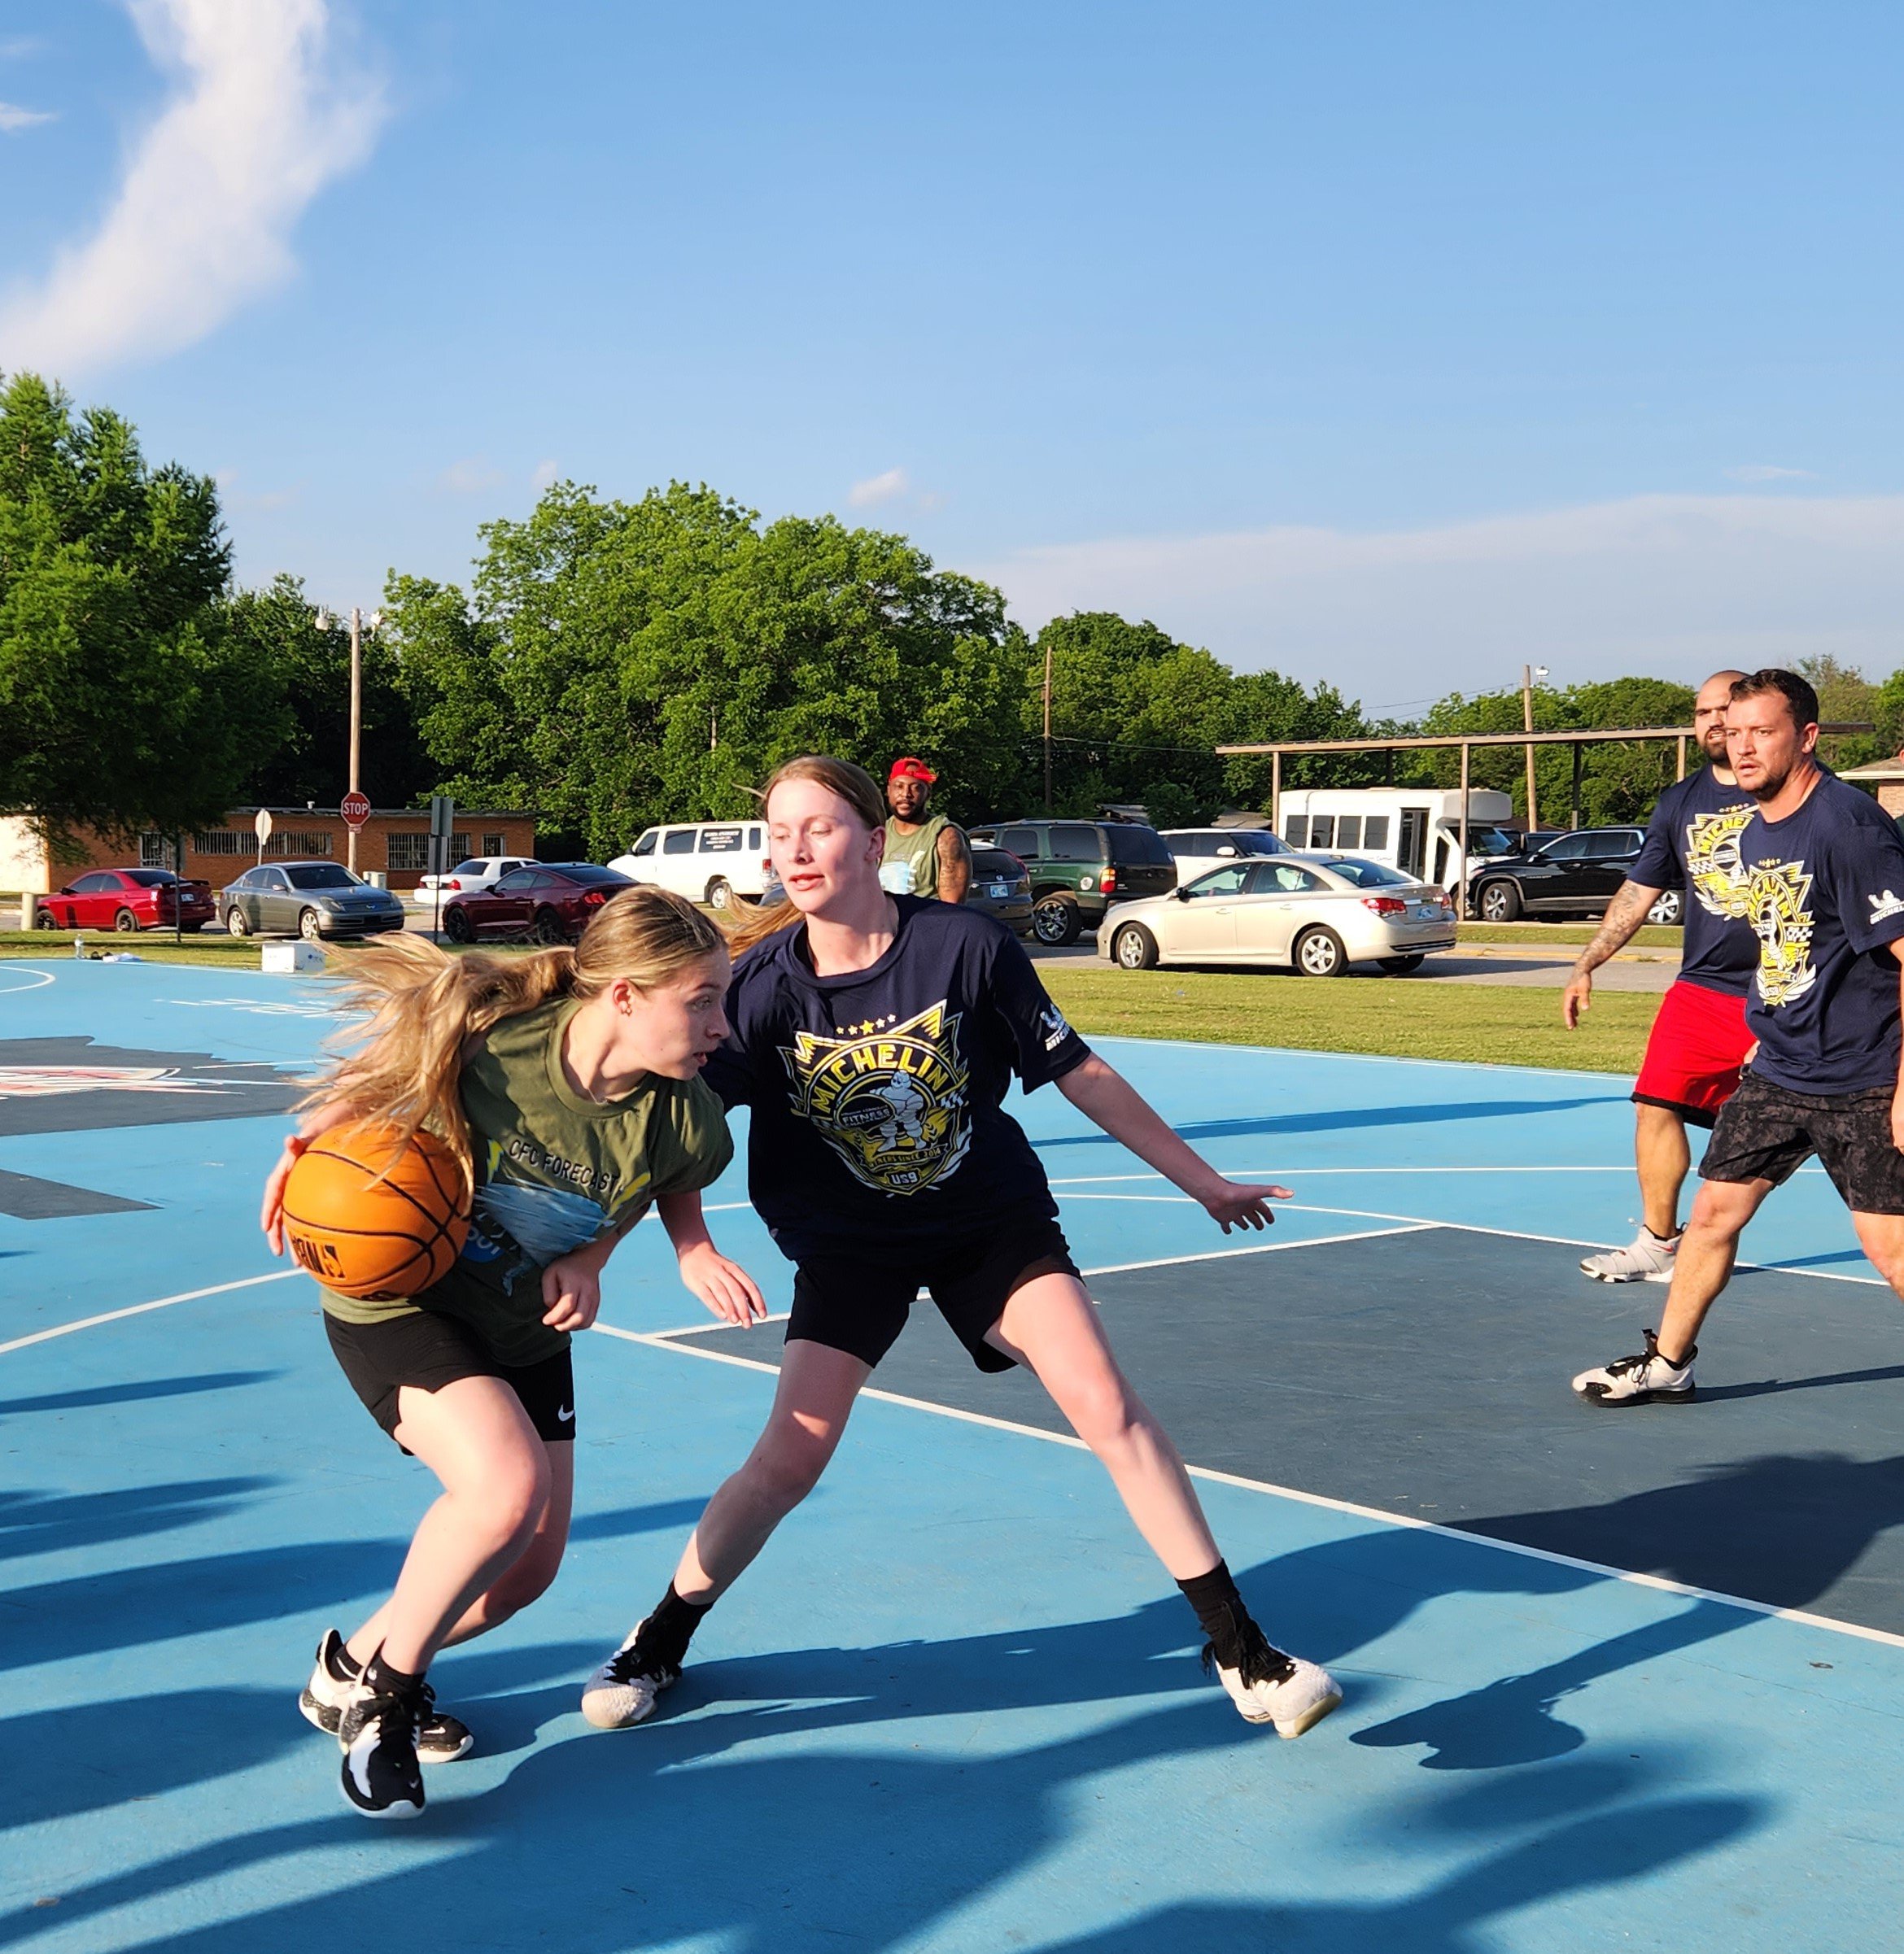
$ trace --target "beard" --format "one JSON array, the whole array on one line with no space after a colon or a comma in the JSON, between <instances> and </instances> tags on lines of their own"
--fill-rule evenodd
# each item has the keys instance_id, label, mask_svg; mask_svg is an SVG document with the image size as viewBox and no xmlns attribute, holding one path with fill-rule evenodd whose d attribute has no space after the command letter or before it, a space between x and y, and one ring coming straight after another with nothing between
<instances>
[{"instance_id":1,"label":"beard","mask_svg":"<svg viewBox=\"0 0 1904 1954\"><path fill-rule=\"evenodd\" d=\"M1722 725L1707 732L1701 744L1709 761L1723 766L1727 765L1727 755L1725 731Z\"/></svg>"},{"instance_id":2,"label":"beard","mask_svg":"<svg viewBox=\"0 0 1904 1954\"><path fill-rule=\"evenodd\" d=\"M1775 773L1768 772L1762 783L1745 788L1755 800L1763 803L1776 797L1788 783L1795 762Z\"/></svg>"}]
</instances>

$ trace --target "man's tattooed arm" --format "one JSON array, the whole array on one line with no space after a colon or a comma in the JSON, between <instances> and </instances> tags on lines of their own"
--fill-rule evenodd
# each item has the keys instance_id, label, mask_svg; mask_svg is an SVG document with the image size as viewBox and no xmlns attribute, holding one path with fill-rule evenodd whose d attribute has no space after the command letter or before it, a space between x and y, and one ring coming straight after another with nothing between
<instances>
[{"instance_id":1,"label":"man's tattooed arm","mask_svg":"<svg viewBox=\"0 0 1904 1954\"><path fill-rule=\"evenodd\" d=\"M1662 891L1627 880L1622 883L1606 909L1600 927L1576 961L1575 971L1584 975L1598 967L1625 946L1639 931Z\"/></svg>"}]
</instances>

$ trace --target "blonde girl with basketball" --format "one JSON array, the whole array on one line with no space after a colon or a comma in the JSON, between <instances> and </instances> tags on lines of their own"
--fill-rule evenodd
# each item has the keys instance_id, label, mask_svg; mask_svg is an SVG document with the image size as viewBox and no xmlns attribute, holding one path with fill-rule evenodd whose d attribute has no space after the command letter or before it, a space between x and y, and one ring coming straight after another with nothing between
<instances>
[{"instance_id":1,"label":"blonde girl with basketball","mask_svg":"<svg viewBox=\"0 0 1904 1954\"><path fill-rule=\"evenodd\" d=\"M424 1132L446 1143L460 1165L472 1206L469 1236L449 1272L417 1296L364 1301L323 1289L325 1329L345 1376L382 1429L433 1471L443 1489L419 1524L392 1594L347 1641L328 1630L299 1707L340 1741L343 1795L367 1817L414 1817L425 1805L420 1763L461 1756L474 1741L459 1721L436 1711L426 1673L439 1651L491 1629L537 1598L552 1581L566 1547L573 1494L575 1404L569 1337L596 1319L602 1268L618 1243L652 1206L670 1237L683 1282L718 1317L746 1324L765 1313L753 1282L713 1246L701 1215L700 1191L723 1171L732 1154L720 1101L699 1076L725 1032L729 956L719 928L679 896L635 888L605 905L575 947L517 957L448 953L420 937L399 937L357 953L345 995L369 1018L356 1049L334 1065L266 1184L261 1221L275 1253L283 1250L285 1187L300 1154L345 1123L370 1117L403 1137Z\"/></svg>"},{"instance_id":2,"label":"blonde girl with basketball","mask_svg":"<svg viewBox=\"0 0 1904 1954\"><path fill-rule=\"evenodd\" d=\"M706 1075L727 1104L749 1106L749 1197L797 1272L774 1405L750 1455L715 1493L686 1546L669 1590L584 1687L583 1714L603 1728L640 1722L679 1673L693 1630L824 1472L861 1389L899 1334L923 1286L980 1372L1028 1367L1107 1469L1133 1523L1195 1612L1216 1674L1245 1719L1299 1736L1341 1700L1326 1672L1273 1646L1252 1617L1221 1555L1177 1448L1122 1374L1064 1239L1045 1172L1024 1133L1001 1103L1014 1076L1027 1093L1051 1083L1073 1106L1188 1195L1225 1231L1265 1228L1285 1188L1233 1184L1216 1173L1065 1022L1010 929L972 908L888 893L879 879L886 813L878 787L858 766L811 756L787 762L768 781L764 801L771 855L788 901L744 926L725 1042Z\"/></svg>"}]
</instances>

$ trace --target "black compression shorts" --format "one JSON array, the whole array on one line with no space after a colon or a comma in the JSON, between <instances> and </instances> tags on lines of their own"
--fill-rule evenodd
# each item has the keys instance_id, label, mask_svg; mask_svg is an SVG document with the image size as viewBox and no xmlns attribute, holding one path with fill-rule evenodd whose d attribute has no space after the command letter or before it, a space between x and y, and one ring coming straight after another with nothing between
<instances>
[{"instance_id":1,"label":"black compression shorts","mask_svg":"<svg viewBox=\"0 0 1904 1954\"><path fill-rule=\"evenodd\" d=\"M1050 1272L1079 1275L1058 1222L1046 1216L1003 1219L995 1232L977 1240L902 1256L849 1254L802 1258L797 1266L787 1341L807 1340L847 1353L876 1367L898 1338L920 1289L924 1288L980 1370L996 1372L1012 1367L1014 1360L985 1341L1017 1288Z\"/></svg>"},{"instance_id":2,"label":"black compression shorts","mask_svg":"<svg viewBox=\"0 0 1904 1954\"><path fill-rule=\"evenodd\" d=\"M366 1324L350 1324L325 1311L324 1320L330 1346L353 1389L382 1429L394 1438L399 1421L398 1394L404 1385L430 1393L465 1376L495 1376L513 1390L539 1436L547 1442L571 1442L575 1435L575 1411L571 1356L569 1349L529 1366L511 1367L499 1363L462 1324L445 1315L424 1309Z\"/></svg>"}]
</instances>

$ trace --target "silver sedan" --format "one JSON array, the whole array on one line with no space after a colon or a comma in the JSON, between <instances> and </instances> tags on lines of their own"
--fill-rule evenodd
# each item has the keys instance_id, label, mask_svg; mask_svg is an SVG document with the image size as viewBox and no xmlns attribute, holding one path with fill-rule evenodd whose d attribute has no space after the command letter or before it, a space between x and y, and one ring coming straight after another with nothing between
<instances>
[{"instance_id":1,"label":"silver sedan","mask_svg":"<svg viewBox=\"0 0 1904 1954\"><path fill-rule=\"evenodd\" d=\"M1339 976L1355 962L1373 961L1391 974L1414 970L1430 952L1455 947L1456 915L1443 892L1382 864L1350 857L1292 855L1227 864L1179 887L1172 895L1120 904L1109 912L1098 934L1098 951L1124 969L1146 970L1164 964L1274 964L1312 976Z\"/></svg>"}]
</instances>

